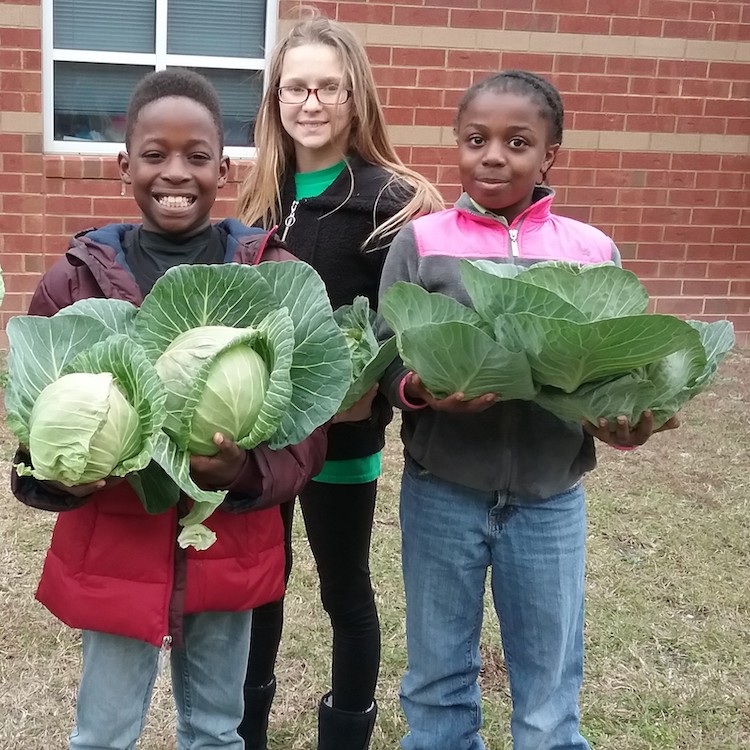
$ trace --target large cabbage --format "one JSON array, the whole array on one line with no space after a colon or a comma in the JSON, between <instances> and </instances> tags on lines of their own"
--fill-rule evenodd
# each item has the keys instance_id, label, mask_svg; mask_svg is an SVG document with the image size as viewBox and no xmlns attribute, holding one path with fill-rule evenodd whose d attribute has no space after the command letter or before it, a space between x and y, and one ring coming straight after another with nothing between
<instances>
[{"instance_id":1,"label":"large cabbage","mask_svg":"<svg viewBox=\"0 0 750 750\"><path fill-rule=\"evenodd\" d=\"M30 449L31 466L17 465L19 475L32 475L39 479L57 481L70 486L89 483L110 476L125 476L144 468L149 464L164 418L165 391L156 371L141 348L127 335L136 308L126 303L98 300L88 300L67 308L51 318L30 316L11 318L7 328L10 345L8 384L5 403L9 425L21 443Z\"/></svg>"},{"instance_id":2,"label":"large cabbage","mask_svg":"<svg viewBox=\"0 0 750 750\"><path fill-rule=\"evenodd\" d=\"M379 380L388 366L397 356L395 335L382 342L378 342L375 329L376 313L370 308L368 299L363 296L357 296L351 305L344 305L334 311L335 318L345 337L352 360L352 381L341 405L342 410L349 408L364 396Z\"/></svg>"},{"instance_id":3,"label":"large cabbage","mask_svg":"<svg viewBox=\"0 0 750 750\"><path fill-rule=\"evenodd\" d=\"M90 404L81 404L81 394L58 385L59 409L48 409L46 395L35 416L59 432L53 442L68 443L68 453L87 453L83 447L94 422L92 414L106 400L108 418L119 432L104 419L102 437L112 455L105 458L89 445L85 471L58 477L72 484L102 474L126 476L149 512L160 513L178 502L181 491L193 501L190 513L181 520L180 545L203 549L216 538L203 523L223 499L226 492L202 490L191 480L190 456L215 454L214 435L219 431L247 450L265 442L272 450L299 443L339 410L352 380L352 362L344 336L336 323L323 282L312 268L300 262L278 262L252 267L235 264L177 266L160 278L138 309L126 302L104 299L84 300L62 310L52 318L18 317L10 321L7 332L11 341L10 380L6 400L8 421L21 443L29 446L33 407L46 387L70 373L111 373L111 384L134 410L138 420L137 438L133 433L133 412L119 403L114 389L104 401L92 396ZM33 439L33 467L47 464L45 439ZM67 415L73 433L61 432Z\"/></svg>"},{"instance_id":4,"label":"large cabbage","mask_svg":"<svg viewBox=\"0 0 750 750\"><path fill-rule=\"evenodd\" d=\"M264 402L269 379L268 369L262 357L242 340L242 332L227 326L203 326L181 333L156 362L156 368L167 389L167 418L163 430L179 443L185 430L188 434L187 449L192 455L214 455L218 450L212 439L217 431L236 442L246 437L255 423ZM177 417L186 402L192 402L190 421Z\"/></svg>"},{"instance_id":5,"label":"large cabbage","mask_svg":"<svg viewBox=\"0 0 750 750\"><path fill-rule=\"evenodd\" d=\"M674 316L647 314L648 294L633 273L610 264L580 266L562 262L539 263L526 270L516 265L460 260L460 272L471 306L405 282L397 282L384 294L379 310L395 334L403 363L419 374L428 389L438 397L461 391L469 398L493 391L503 399L533 400L560 418L575 421L627 416L633 424L647 408L654 411L655 425L660 426L710 383L722 359L735 343L731 322L685 321Z\"/></svg>"},{"instance_id":6,"label":"large cabbage","mask_svg":"<svg viewBox=\"0 0 750 750\"><path fill-rule=\"evenodd\" d=\"M214 542L213 532L203 524L226 494L203 490L190 477L190 455L215 453L212 436L218 430L235 440L242 448L251 449L265 441L273 450L300 442L338 411L351 381L352 365L346 342L334 319L323 281L309 265L297 262L278 262L247 266L237 264L180 266L169 270L146 297L135 318L135 336L157 368L168 390L166 424L153 452L156 463L141 473L144 495L153 498L151 509L156 511L176 501L180 490L194 500L192 511L181 520L180 545L204 548Z\"/></svg>"},{"instance_id":7,"label":"large cabbage","mask_svg":"<svg viewBox=\"0 0 750 750\"><path fill-rule=\"evenodd\" d=\"M118 464L129 459L138 452L140 445L140 428L138 414L119 389L111 373L73 373L64 376L47 386L40 394L33 406L29 426L29 450L33 460L33 476L41 480L54 480L70 486L90 483L110 476Z\"/></svg>"}]
</instances>

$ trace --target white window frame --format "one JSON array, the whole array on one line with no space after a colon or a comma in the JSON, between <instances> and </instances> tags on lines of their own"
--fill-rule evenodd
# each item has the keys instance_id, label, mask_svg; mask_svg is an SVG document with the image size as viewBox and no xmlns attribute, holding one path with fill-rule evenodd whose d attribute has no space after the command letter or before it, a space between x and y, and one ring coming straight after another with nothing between
<instances>
[{"instance_id":1,"label":"white window frame","mask_svg":"<svg viewBox=\"0 0 750 750\"><path fill-rule=\"evenodd\" d=\"M79 62L152 66L156 71L171 66L257 71L265 71L276 39L279 0L266 0L265 48L267 57L255 58L167 54L167 22L168 0L156 0L155 35L155 53L134 53L53 48L53 0L42 0L42 74L43 140L45 154L69 154L114 155L125 149L123 143L54 140L54 62ZM237 158L252 157L256 154L253 147L228 146L223 150L227 156Z\"/></svg>"}]
</instances>

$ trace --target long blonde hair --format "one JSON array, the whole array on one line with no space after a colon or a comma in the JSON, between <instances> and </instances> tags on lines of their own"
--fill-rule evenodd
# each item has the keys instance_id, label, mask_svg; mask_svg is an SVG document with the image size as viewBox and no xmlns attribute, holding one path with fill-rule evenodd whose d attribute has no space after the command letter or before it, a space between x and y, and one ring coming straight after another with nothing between
<instances>
[{"instance_id":1,"label":"long blonde hair","mask_svg":"<svg viewBox=\"0 0 750 750\"><path fill-rule=\"evenodd\" d=\"M341 24L327 18L313 8L306 7L301 10L303 17L274 48L267 73L267 86L261 103L255 128L256 163L249 171L240 187L238 199L238 218L247 225L260 224L269 228L281 222L281 184L283 177L295 164L294 142L282 125L277 94L285 54L288 49L305 45L322 44L333 48L341 61L344 71L344 85L352 91L352 121L349 133L348 151L392 173L394 180L399 178L412 189L413 195L403 208L374 230L364 244L391 235L416 215L441 209L444 204L439 192L421 175L405 166L397 155L388 135L371 69L364 47L350 30Z\"/></svg>"}]
</instances>

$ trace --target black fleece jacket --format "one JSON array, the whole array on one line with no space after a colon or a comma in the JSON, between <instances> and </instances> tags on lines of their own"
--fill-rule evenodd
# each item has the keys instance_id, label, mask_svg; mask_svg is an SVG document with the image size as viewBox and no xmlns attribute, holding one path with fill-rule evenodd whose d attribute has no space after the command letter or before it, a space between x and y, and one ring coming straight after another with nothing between
<instances>
[{"instance_id":1,"label":"black fleece jacket","mask_svg":"<svg viewBox=\"0 0 750 750\"><path fill-rule=\"evenodd\" d=\"M399 211L412 198L411 188L384 169L354 156L349 161L351 172L346 168L320 196L300 200L294 212L295 220L283 238L287 247L294 255L310 264L319 273L325 284L334 309L352 302L357 295L367 296L372 307L376 308L380 277L392 234L365 245L366 239L374 229ZM327 460L343 460L366 456L383 449L385 428L392 418L392 411L385 398L379 393L373 406L373 415L367 422L354 424L342 423L330 427ZM285 176L282 188L282 220L279 233L284 235L284 220L289 216L295 197L294 173Z\"/></svg>"}]
</instances>

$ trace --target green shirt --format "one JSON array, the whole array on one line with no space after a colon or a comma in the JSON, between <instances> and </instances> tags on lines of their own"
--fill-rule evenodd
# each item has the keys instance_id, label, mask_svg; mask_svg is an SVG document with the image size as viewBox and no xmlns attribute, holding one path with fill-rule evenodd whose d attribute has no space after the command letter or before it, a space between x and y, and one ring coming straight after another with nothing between
<instances>
[{"instance_id":1,"label":"green shirt","mask_svg":"<svg viewBox=\"0 0 750 750\"><path fill-rule=\"evenodd\" d=\"M375 480L380 476L382 468L382 452L367 456L345 460L330 460L326 461L321 471L313 480L320 483L339 484L364 484ZM316 197L322 193L330 186L346 167L346 162L343 160L332 166L318 171L295 174L295 196L296 200Z\"/></svg>"}]
</instances>

